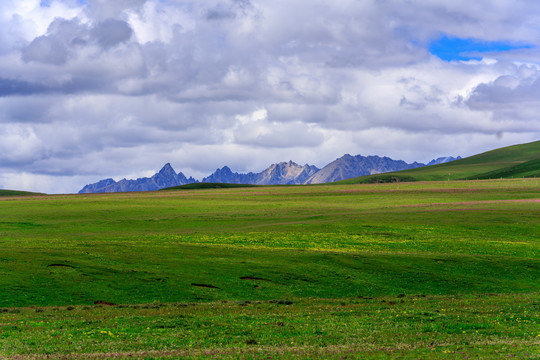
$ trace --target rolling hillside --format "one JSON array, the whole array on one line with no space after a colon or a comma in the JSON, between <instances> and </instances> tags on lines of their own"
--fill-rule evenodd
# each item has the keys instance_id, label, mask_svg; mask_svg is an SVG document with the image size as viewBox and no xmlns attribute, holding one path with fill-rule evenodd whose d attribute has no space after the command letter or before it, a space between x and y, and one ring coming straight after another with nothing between
<instances>
[{"instance_id":1,"label":"rolling hillside","mask_svg":"<svg viewBox=\"0 0 540 360\"><path fill-rule=\"evenodd\" d=\"M206 189L217 189L236 188L253 187L262 185L242 184L220 183L214 183L206 182L202 183L196 182L198 183L194 183L188 184L172 187L162 189L159 191L176 190L183 190Z\"/></svg>"},{"instance_id":2,"label":"rolling hillside","mask_svg":"<svg viewBox=\"0 0 540 360\"><path fill-rule=\"evenodd\" d=\"M43 195L39 193L13 190L6 190L0 189L0 197L15 196L26 196L39 195Z\"/></svg>"},{"instance_id":3,"label":"rolling hillside","mask_svg":"<svg viewBox=\"0 0 540 360\"><path fill-rule=\"evenodd\" d=\"M493 150L466 158L442 164L389 173L360 177L339 182L340 184L410 181L433 181L467 179L489 179L523 177L540 177L540 141L534 142L510 146Z\"/></svg>"}]
</instances>

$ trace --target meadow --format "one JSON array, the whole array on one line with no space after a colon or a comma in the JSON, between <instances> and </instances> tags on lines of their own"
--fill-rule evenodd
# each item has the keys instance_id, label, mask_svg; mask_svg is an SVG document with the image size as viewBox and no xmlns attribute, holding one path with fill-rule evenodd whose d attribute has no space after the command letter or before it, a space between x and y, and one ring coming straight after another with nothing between
<instances>
[{"instance_id":1,"label":"meadow","mask_svg":"<svg viewBox=\"0 0 540 360\"><path fill-rule=\"evenodd\" d=\"M0 358L240 358L499 358L509 356L537 359L540 352L539 310L540 300L540 187L538 179L455 181L346 185L284 186L163 191L140 193L0 197Z\"/></svg>"}]
</instances>

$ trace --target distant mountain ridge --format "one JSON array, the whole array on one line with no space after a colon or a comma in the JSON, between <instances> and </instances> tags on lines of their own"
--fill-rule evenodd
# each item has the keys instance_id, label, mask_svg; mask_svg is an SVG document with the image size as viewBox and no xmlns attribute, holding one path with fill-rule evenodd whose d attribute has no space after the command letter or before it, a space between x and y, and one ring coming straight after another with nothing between
<instances>
[{"instance_id":1,"label":"distant mountain ridge","mask_svg":"<svg viewBox=\"0 0 540 360\"><path fill-rule=\"evenodd\" d=\"M274 164L259 173L235 173L227 166L222 167L201 181L205 183L220 183L266 185L312 184L332 182L360 176L409 169L426 166L426 164L416 162L409 164L401 160L393 160L387 157L354 155L346 154L320 169L312 165L299 165L292 161ZM160 171L151 177L139 178L135 180L123 179L117 182L110 178L86 185L79 193L128 192L133 191L152 191L182 185L200 182L192 177L188 178L181 172L177 173L168 162ZM452 161L461 158L443 157L431 161L428 165Z\"/></svg>"},{"instance_id":2,"label":"distant mountain ridge","mask_svg":"<svg viewBox=\"0 0 540 360\"><path fill-rule=\"evenodd\" d=\"M78 192L81 193L94 193L117 192L146 191L152 191L162 189L167 187L183 185L198 181L191 177L188 179L181 172L177 174L170 164L168 162L160 171L151 177L138 178L137 180L131 180L123 179L117 182L110 178L102 180L96 183L87 185Z\"/></svg>"},{"instance_id":3,"label":"distant mountain ridge","mask_svg":"<svg viewBox=\"0 0 540 360\"><path fill-rule=\"evenodd\" d=\"M353 156L347 154L342 157L335 160L307 179L305 183L308 184L327 183L361 176L408 169L424 166L426 164L416 163L408 164L401 160L393 160L387 157L371 156L366 157L361 155Z\"/></svg>"},{"instance_id":4,"label":"distant mountain ridge","mask_svg":"<svg viewBox=\"0 0 540 360\"><path fill-rule=\"evenodd\" d=\"M440 157L436 159L430 161L426 166L436 165L453 161L462 159L461 156L453 157L449 156L451 157Z\"/></svg>"},{"instance_id":5,"label":"distant mountain ridge","mask_svg":"<svg viewBox=\"0 0 540 360\"><path fill-rule=\"evenodd\" d=\"M301 166L291 161L273 164L265 170L259 173L251 173L245 174L233 173L230 168L226 166L220 169L217 169L214 173L207 177L203 178L202 182L223 183L248 184L267 185L303 184L307 179L319 170L316 166L308 165Z\"/></svg>"}]
</instances>

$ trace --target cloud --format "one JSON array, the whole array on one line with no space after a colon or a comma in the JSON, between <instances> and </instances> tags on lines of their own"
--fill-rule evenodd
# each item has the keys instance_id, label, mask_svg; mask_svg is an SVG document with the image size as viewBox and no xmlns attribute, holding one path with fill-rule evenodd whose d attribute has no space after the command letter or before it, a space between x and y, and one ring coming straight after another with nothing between
<instances>
[{"instance_id":1,"label":"cloud","mask_svg":"<svg viewBox=\"0 0 540 360\"><path fill-rule=\"evenodd\" d=\"M540 93L540 71L534 66L522 65L518 67L516 65L510 73L497 77L493 82L478 84L473 90L468 100L468 105L474 109L491 109L508 107L521 106L525 104L535 103L540 104L538 96Z\"/></svg>"},{"instance_id":2,"label":"cloud","mask_svg":"<svg viewBox=\"0 0 540 360\"><path fill-rule=\"evenodd\" d=\"M147 0L116 0L112 1L108 0L87 0L88 6L87 4L86 10L90 18L100 21L108 19L118 18L122 16L125 12L132 9L137 10L146 3Z\"/></svg>"},{"instance_id":3,"label":"cloud","mask_svg":"<svg viewBox=\"0 0 540 360\"><path fill-rule=\"evenodd\" d=\"M97 24L92 30L92 34L96 39L99 45L106 49L107 49L128 41L132 37L133 32L130 26L124 21L113 19L108 19L104 21Z\"/></svg>"},{"instance_id":4,"label":"cloud","mask_svg":"<svg viewBox=\"0 0 540 360\"><path fill-rule=\"evenodd\" d=\"M231 141L238 144L267 148L315 147L323 142L324 138L322 131L314 126L297 120L290 122L281 122L273 121L268 117L268 113L266 109L259 109L252 113L247 115L239 115L236 117L237 123L231 130Z\"/></svg>"},{"instance_id":5,"label":"cloud","mask_svg":"<svg viewBox=\"0 0 540 360\"><path fill-rule=\"evenodd\" d=\"M236 171L259 171L272 163L289 160L322 166L345 153L377 154L410 161L428 161L441 155L466 156L496 147L535 140L540 136L538 113L539 76L537 24L540 13L540 4L528 1L454 1L450 2L350 0L330 2L324 0L262 1L235 0L177 1L148 0L90 1L53 0L41 5L39 0L23 1L8 0L0 2L0 26L11 31L0 33L0 109L1 173L10 174L9 184L16 184L17 173L25 180L33 173L48 185L57 177L63 185L56 190L50 185L35 190L64 191L72 178L71 192L94 180L150 173L168 162L187 175L205 177L218 167L228 165ZM445 36L451 39L473 38L486 43L530 44L529 48L511 50L495 48L480 53L482 59L445 62L429 51L429 45ZM39 181L23 181L26 185L39 187Z\"/></svg>"},{"instance_id":6,"label":"cloud","mask_svg":"<svg viewBox=\"0 0 540 360\"><path fill-rule=\"evenodd\" d=\"M0 96L17 95L28 95L45 92L49 89L45 86L23 81L19 81L11 79L0 78Z\"/></svg>"},{"instance_id":7,"label":"cloud","mask_svg":"<svg viewBox=\"0 0 540 360\"><path fill-rule=\"evenodd\" d=\"M496 123L501 133L506 133L511 132L523 134L540 131L540 122L537 121L536 115L540 110L540 72L536 66L526 65L514 65L507 74L499 76L495 80L478 84L471 92L470 95L464 102L471 110L488 112Z\"/></svg>"},{"instance_id":8,"label":"cloud","mask_svg":"<svg viewBox=\"0 0 540 360\"><path fill-rule=\"evenodd\" d=\"M82 23L77 19L68 20L63 18L56 18L50 25L47 31L47 34L36 38L26 47L22 51L22 58L25 62L29 62L33 61L57 66L66 64L69 56L75 62L79 56L89 56L88 52L100 57L100 50L91 48L96 44L106 51L118 45L128 42L134 32L129 25L125 21L113 19L108 19L97 23L92 26Z\"/></svg>"},{"instance_id":9,"label":"cloud","mask_svg":"<svg viewBox=\"0 0 540 360\"><path fill-rule=\"evenodd\" d=\"M0 130L0 167L13 166L28 165L40 159L45 155L47 150L42 141L37 135L33 128L29 126L8 124L1 127Z\"/></svg>"},{"instance_id":10,"label":"cloud","mask_svg":"<svg viewBox=\"0 0 540 360\"><path fill-rule=\"evenodd\" d=\"M67 50L63 43L52 37L48 36L42 36L33 40L28 47L23 50L22 55L22 59L26 62L34 61L44 63L46 64L59 65L65 64L67 60Z\"/></svg>"}]
</instances>

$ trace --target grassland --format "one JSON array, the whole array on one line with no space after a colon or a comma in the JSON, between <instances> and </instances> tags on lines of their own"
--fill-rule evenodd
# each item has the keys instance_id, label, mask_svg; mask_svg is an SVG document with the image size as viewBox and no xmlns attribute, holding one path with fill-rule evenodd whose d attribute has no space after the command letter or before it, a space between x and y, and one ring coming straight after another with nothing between
<instances>
[{"instance_id":1,"label":"grassland","mask_svg":"<svg viewBox=\"0 0 540 360\"><path fill-rule=\"evenodd\" d=\"M140 193L2 198L0 207L0 357L16 358L214 358L328 358L359 357L382 358L498 358L511 355L534 359L539 354L540 254L540 179L456 181L360 185L336 185L238 188Z\"/></svg>"},{"instance_id":2,"label":"grassland","mask_svg":"<svg viewBox=\"0 0 540 360\"><path fill-rule=\"evenodd\" d=\"M27 196L44 195L42 194L36 193L23 191L11 190L6 190L0 189L0 197L17 196Z\"/></svg>"}]
</instances>

